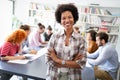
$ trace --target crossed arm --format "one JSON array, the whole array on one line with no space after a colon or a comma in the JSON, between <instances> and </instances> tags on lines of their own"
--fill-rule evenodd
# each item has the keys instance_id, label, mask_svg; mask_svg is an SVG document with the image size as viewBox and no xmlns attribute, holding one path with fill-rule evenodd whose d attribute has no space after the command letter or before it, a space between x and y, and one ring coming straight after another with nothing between
<instances>
[{"instance_id":1,"label":"crossed arm","mask_svg":"<svg viewBox=\"0 0 120 80\"><path fill-rule=\"evenodd\" d=\"M64 66L62 63L63 60L58 57L57 56L55 53L54 49L52 50L48 50L49 52L47 57L52 60L54 61L56 67L63 67L76 68L81 68L79 64L78 65L77 60L82 59L83 58L83 54L78 54L72 59L74 60L66 60Z\"/></svg>"}]
</instances>

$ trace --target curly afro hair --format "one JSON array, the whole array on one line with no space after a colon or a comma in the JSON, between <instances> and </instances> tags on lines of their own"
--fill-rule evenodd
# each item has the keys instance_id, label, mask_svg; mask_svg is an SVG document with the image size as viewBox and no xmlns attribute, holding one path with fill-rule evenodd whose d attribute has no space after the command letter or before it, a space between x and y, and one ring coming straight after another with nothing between
<instances>
[{"instance_id":1,"label":"curly afro hair","mask_svg":"<svg viewBox=\"0 0 120 80\"><path fill-rule=\"evenodd\" d=\"M74 18L74 25L78 19L79 19L77 7L74 5L70 3L68 4L62 4L58 5L58 6L55 12L55 17L57 22L60 23L61 23L61 14L66 11L70 11L72 14Z\"/></svg>"}]
</instances>

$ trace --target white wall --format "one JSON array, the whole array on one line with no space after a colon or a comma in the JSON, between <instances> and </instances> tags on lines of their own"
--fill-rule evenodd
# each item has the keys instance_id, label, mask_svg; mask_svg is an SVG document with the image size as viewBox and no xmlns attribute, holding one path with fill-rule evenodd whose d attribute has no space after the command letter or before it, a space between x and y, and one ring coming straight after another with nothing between
<instances>
[{"instance_id":1,"label":"white wall","mask_svg":"<svg viewBox=\"0 0 120 80\"><path fill-rule=\"evenodd\" d=\"M24 23L27 23L28 19L29 9L29 0L16 0L15 5L15 15L18 19Z\"/></svg>"},{"instance_id":2,"label":"white wall","mask_svg":"<svg viewBox=\"0 0 120 80\"><path fill-rule=\"evenodd\" d=\"M11 28L12 22L12 5L11 1L5 0L0 0L0 29L1 27L0 32L0 43L2 43L4 39L9 33L10 31L11 33L11 29L12 27Z\"/></svg>"},{"instance_id":3,"label":"white wall","mask_svg":"<svg viewBox=\"0 0 120 80\"><path fill-rule=\"evenodd\" d=\"M70 3L68 2L77 4L82 5L88 5L92 3L100 4L102 6L108 6L115 7L113 6L120 7L120 0L28 0L31 1L38 2L39 3L43 3L44 4L45 3L53 5L56 5L62 3Z\"/></svg>"}]
</instances>

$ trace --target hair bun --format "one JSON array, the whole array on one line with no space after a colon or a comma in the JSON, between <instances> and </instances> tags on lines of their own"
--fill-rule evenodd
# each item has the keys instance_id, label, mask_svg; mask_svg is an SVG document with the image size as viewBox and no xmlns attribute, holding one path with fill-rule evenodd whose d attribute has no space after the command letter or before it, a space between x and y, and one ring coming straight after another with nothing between
<instances>
[{"instance_id":1,"label":"hair bun","mask_svg":"<svg viewBox=\"0 0 120 80\"><path fill-rule=\"evenodd\" d=\"M41 26L43 24L39 23L38 22L38 26Z\"/></svg>"}]
</instances>

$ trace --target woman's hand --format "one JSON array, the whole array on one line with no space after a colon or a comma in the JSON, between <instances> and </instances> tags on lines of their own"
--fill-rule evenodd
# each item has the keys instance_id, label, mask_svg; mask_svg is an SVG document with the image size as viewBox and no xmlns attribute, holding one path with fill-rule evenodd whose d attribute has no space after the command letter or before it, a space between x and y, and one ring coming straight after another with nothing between
<instances>
[{"instance_id":1,"label":"woman's hand","mask_svg":"<svg viewBox=\"0 0 120 80\"><path fill-rule=\"evenodd\" d=\"M79 54L75 55L76 56L72 59L74 60L78 60L83 58L83 54Z\"/></svg>"},{"instance_id":2,"label":"woman's hand","mask_svg":"<svg viewBox=\"0 0 120 80\"><path fill-rule=\"evenodd\" d=\"M54 49L48 50L49 54L48 52L48 57L52 59L52 60L56 62L58 59L56 54L55 53Z\"/></svg>"},{"instance_id":3,"label":"woman's hand","mask_svg":"<svg viewBox=\"0 0 120 80\"><path fill-rule=\"evenodd\" d=\"M17 60L22 59L26 59L25 56L19 55L21 56L9 56L1 57L1 60Z\"/></svg>"},{"instance_id":4,"label":"woman's hand","mask_svg":"<svg viewBox=\"0 0 120 80\"><path fill-rule=\"evenodd\" d=\"M35 50L30 50L30 54L37 54L37 51Z\"/></svg>"},{"instance_id":5,"label":"woman's hand","mask_svg":"<svg viewBox=\"0 0 120 80\"><path fill-rule=\"evenodd\" d=\"M21 55L20 56L16 56L16 59L26 59L26 57Z\"/></svg>"}]
</instances>

